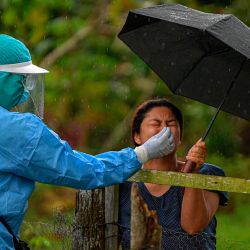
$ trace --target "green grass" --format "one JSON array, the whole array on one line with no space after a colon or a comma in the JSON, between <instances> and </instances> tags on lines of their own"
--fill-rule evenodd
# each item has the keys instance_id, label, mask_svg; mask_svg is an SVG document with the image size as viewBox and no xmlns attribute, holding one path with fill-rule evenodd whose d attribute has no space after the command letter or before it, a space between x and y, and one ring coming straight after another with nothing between
<instances>
[{"instance_id":1,"label":"green grass","mask_svg":"<svg viewBox=\"0 0 250 250\"><path fill-rule=\"evenodd\" d=\"M249 215L250 207L250 202L249 204L250 197L247 195L248 201L246 198L245 203L241 202L234 206L233 212L227 213L221 211L216 215L218 223L217 228L217 250L226 250L230 249L235 250L235 249L239 250L243 250L250 249L250 219Z\"/></svg>"},{"instance_id":2,"label":"green grass","mask_svg":"<svg viewBox=\"0 0 250 250\"><path fill-rule=\"evenodd\" d=\"M60 212L55 215L49 220L42 219L42 221L37 222L33 221L29 221L25 220L22 226L21 235L22 239L27 242L32 250L52 250L71 249L72 247L72 229L71 227L73 219L73 212L62 213Z\"/></svg>"}]
</instances>

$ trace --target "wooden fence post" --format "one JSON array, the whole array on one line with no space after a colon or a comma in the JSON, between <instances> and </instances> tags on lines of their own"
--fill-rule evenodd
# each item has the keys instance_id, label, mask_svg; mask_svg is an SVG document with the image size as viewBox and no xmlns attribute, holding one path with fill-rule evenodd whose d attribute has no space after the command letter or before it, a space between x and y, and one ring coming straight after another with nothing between
<instances>
[{"instance_id":1,"label":"wooden fence post","mask_svg":"<svg viewBox=\"0 0 250 250\"><path fill-rule=\"evenodd\" d=\"M89 190L81 190L77 193L76 200L76 206L75 221L73 227L73 243L72 250L91 250L93 249L98 250L103 250L105 246L105 234L104 230L105 226L105 191L104 187L99 189Z\"/></svg>"},{"instance_id":2,"label":"wooden fence post","mask_svg":"<svg viewBox=\"0 0 250 250\"><path fill-rule=\"evenodd\" d=\"M118 220L119 199L119 187L117 184L116 186L112 186L105 188L105 250L116 250L118 246L118 224L117 226Z\"/></svg>"},{"instance_id":3,"label":"wooden fence post","mask_svg":"<svg viewBox=\"0 0 250 250\"><path fill-rule=\"evenodd\" d=\"M149 211L148 207L142 198L139 193L139 189L136 183L133 183L131 193L131 250L141 250L145 249L150 250L160 250L161 248L162 229L158 222L156 211Z\"/></svg>"},{"instance_id":4,"label":"wooden fence post","mask_svg":"<svg viewBox=\"0 0 250 250\"><path fill-rule=\"evenodd\" d=\"M76 204L75 221L73 227L73 250L93 250L91 249L100 250L114 250L117 248L118 240L118 206L119 186L111 186L106 188L91 190L80 190L76 195Z\"/></svg>"}]
</instances>

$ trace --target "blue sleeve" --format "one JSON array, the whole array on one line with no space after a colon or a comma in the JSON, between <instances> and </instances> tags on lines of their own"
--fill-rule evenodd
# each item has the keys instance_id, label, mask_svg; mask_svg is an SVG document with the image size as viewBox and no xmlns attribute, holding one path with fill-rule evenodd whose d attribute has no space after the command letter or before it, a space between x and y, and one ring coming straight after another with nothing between
<instances>
[{"instance_id":1,"label":"blue sleeve","mask_svg":"<svg viewBox=\"0 0 250 250\"><path fill-rule=\"evenodd\" d=\"M133 149L129 148L120 151L104 153L94 156L73 150L67 142L62 140L39 119L31 114L26 114L21 116L19 114L5 122L5 133L1 130L2 141L0 138L0 163L1 161L0 171L9 172L36 181L51 184L66 186L81 189L88 189L122 183L132 175L140 168L140 164Z\"/></svg>"},{"instance_id":2,"label":"blue sleeve","mask_svg":"<svg viewBox=\"0 0 250 250\"><path fill-rule=\"evenodd\" d=\"M221 176L225 176L225 172L220 168L216 166L211 164L206 163L201 167L199 172L202 174L208 175ZM220 201L219 204L224 206L227 205L228 199L228 192L222 191L213 190L211 191L219 194ZM212 190L207 190L210 191Z\"/></svg>"}]
</instances>

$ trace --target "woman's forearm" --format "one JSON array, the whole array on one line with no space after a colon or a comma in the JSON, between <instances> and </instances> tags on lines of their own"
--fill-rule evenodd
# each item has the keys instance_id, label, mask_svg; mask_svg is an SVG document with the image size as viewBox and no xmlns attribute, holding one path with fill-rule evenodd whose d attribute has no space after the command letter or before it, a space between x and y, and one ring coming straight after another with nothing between
<instances>
[{"instance_id":1,"label":"woman's forearm","mask_svg":"<svg viewBox=\"0 0 250 250\"><path fill-rule=\"evenodd\" d=\"M181 213L181 226L187 233L192 234L198 233L204 230L204 228L208 225L215 213L218 207L219 203L219 198L218 194L204 190L200 189L189 188L185 188L183 198Z\"/></svg>"}]
</instances>

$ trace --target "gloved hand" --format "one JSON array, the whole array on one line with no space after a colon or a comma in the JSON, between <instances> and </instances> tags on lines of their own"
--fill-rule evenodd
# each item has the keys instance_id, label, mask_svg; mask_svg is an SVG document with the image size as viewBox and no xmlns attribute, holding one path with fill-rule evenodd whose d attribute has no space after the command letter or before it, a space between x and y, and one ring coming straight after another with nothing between
<instances>
[{"instance_id":1,"label":"gloved hand","mask_svg":"<svg viewBox=\"0 0 250 250\"><path fill-rule=\"evenodd\" d=\"M153 136L149 139L143 144L135 148L134 150L136 154L138 159L142 164L150 160L155 158L159 158L169 154L174 150L175 146L174 140L173 136L169 127L164 127L159 133Z\"/></svg>"}]
</instances>

